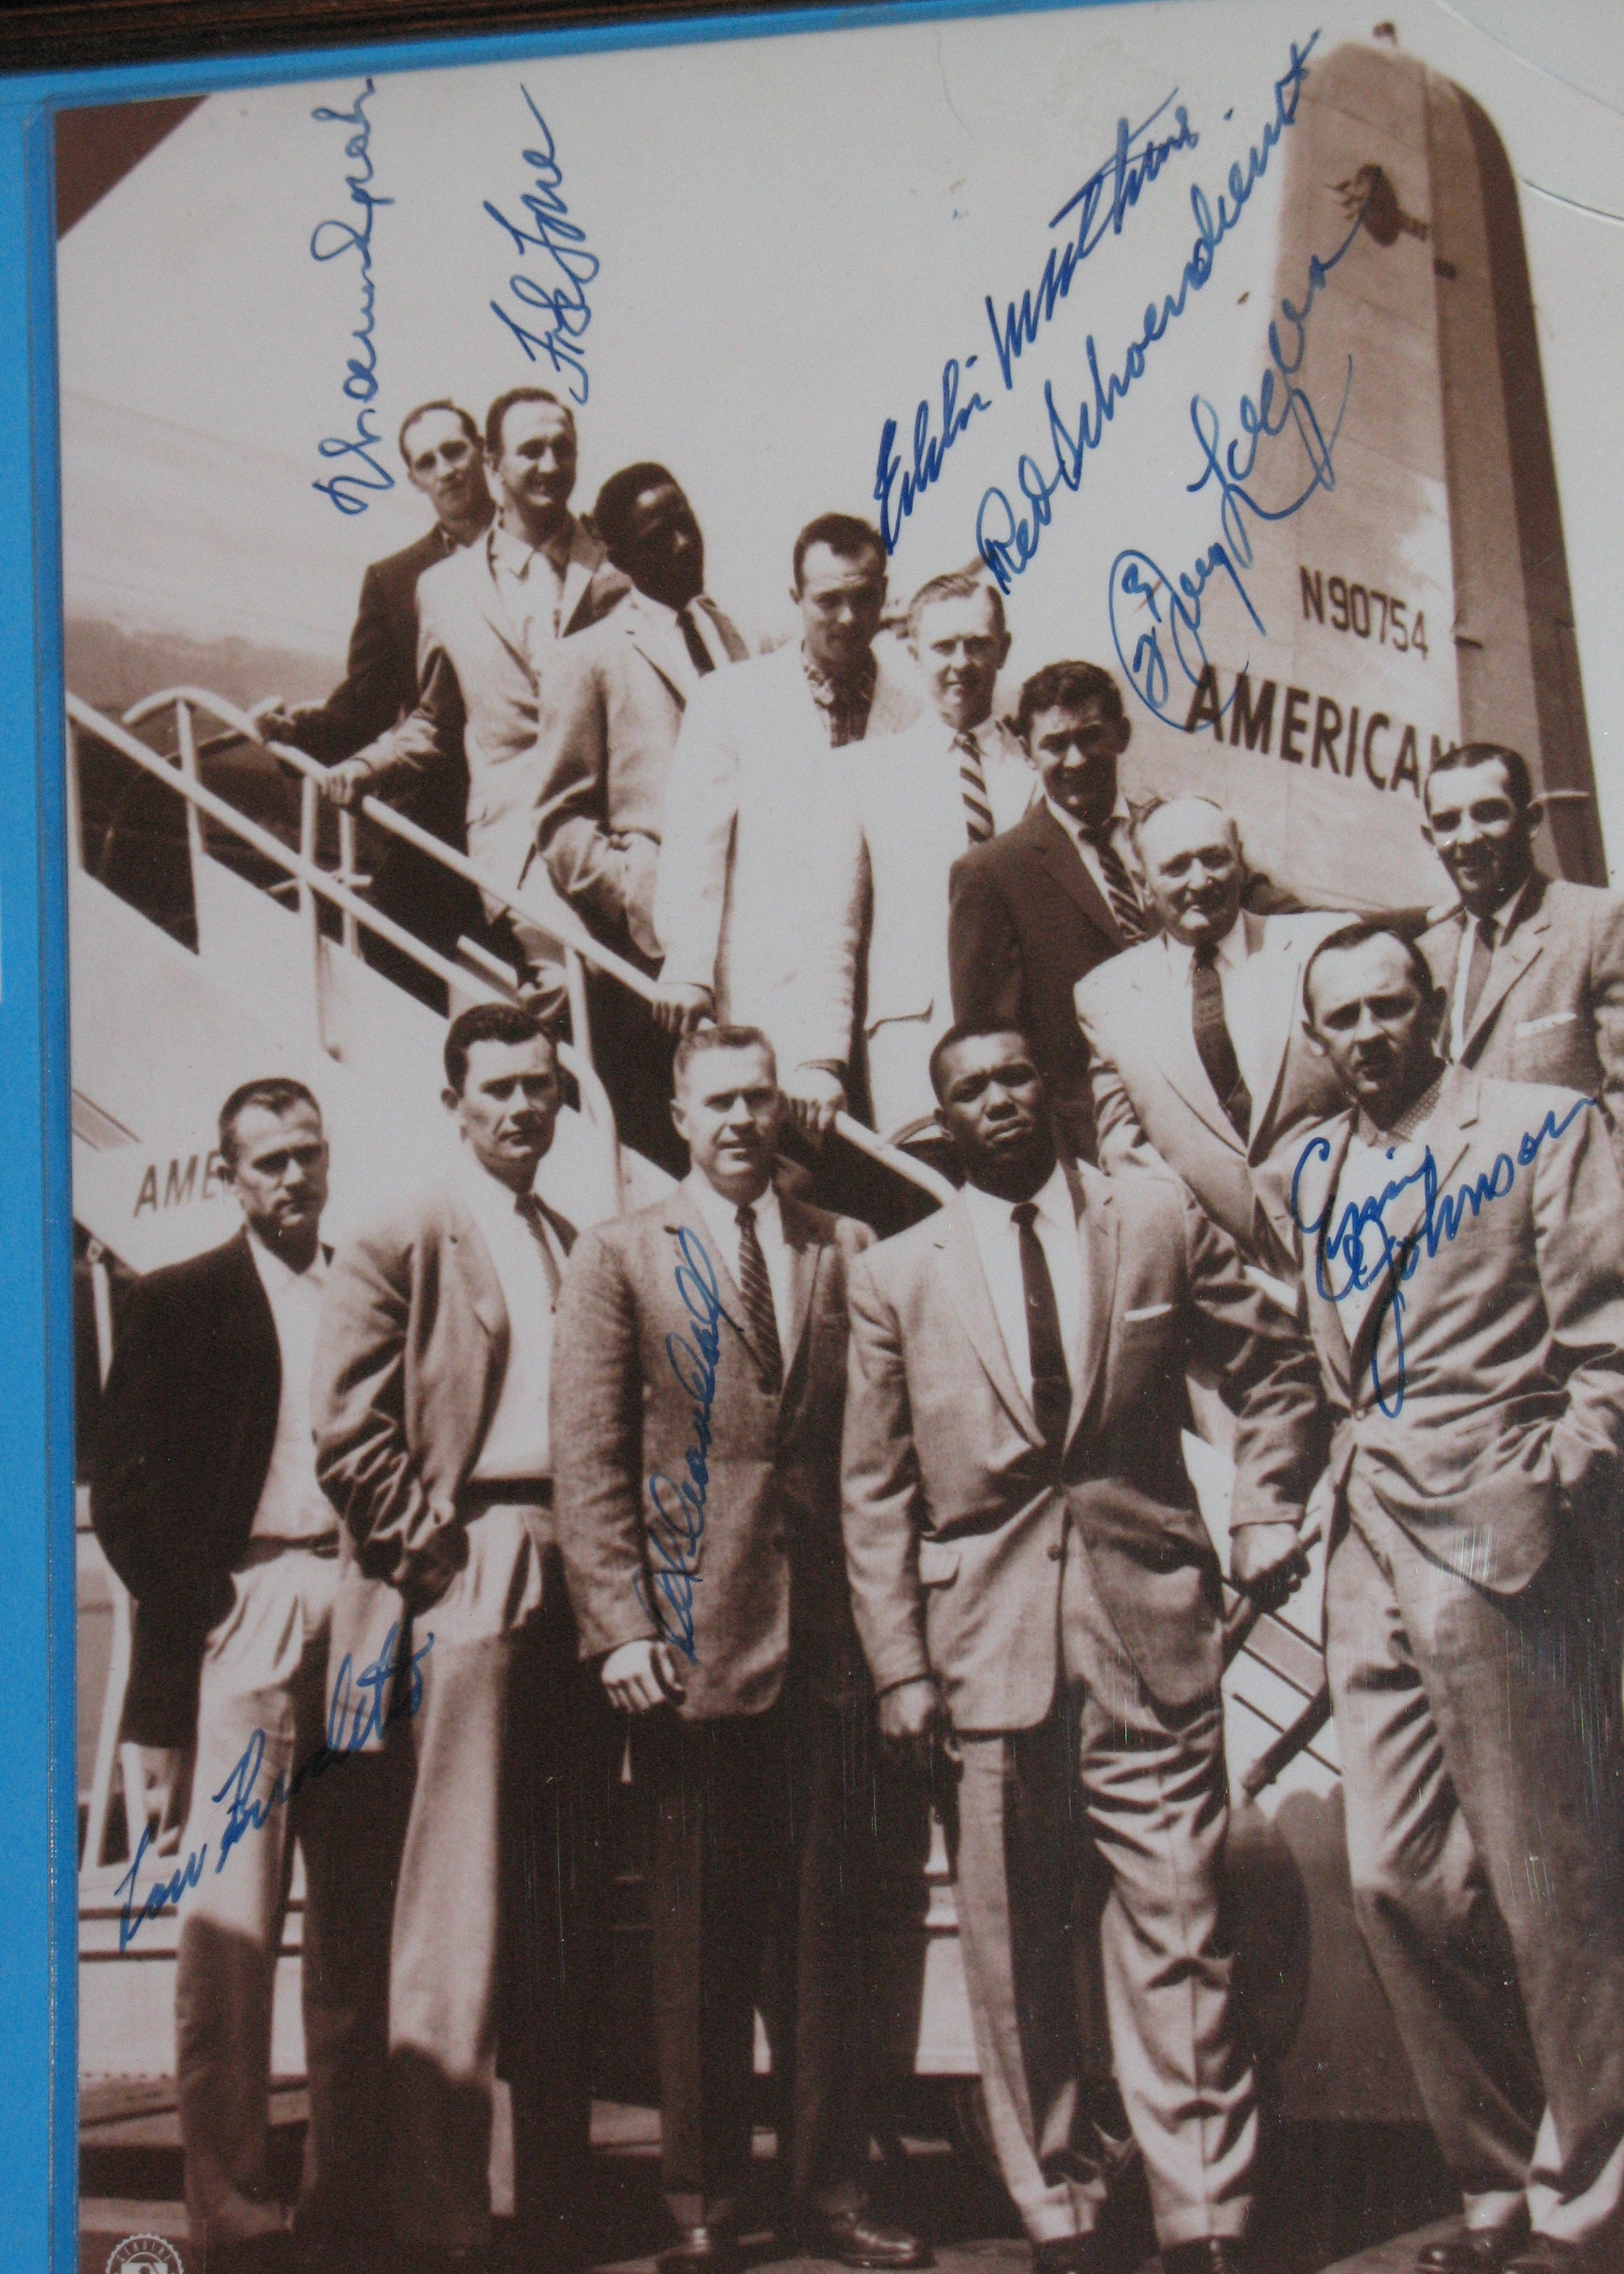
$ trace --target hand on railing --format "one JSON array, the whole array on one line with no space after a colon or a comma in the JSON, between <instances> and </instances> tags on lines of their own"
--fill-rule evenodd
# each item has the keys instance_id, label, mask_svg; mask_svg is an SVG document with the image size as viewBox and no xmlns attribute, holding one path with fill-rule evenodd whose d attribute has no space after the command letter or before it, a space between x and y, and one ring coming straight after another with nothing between
<instances>
[{"instance_id":1,"label":"hand on railing","mask_svg":"<svg viewBox=\"0 0 1624 2274\"><path fill-rule=\"evenodd\" d=\"M260 699L246 714L264 740L290 742L297 747L297 734L303 719L320 706L311 704L287 705L277 696Z\"/></svg>"},{"instance_id":2,"label":"hand on railing","mask_svg":"<svg viewBox=\"0 0 1624 2274\"><path fill-rule=\"evenodd\" d=\"M797 1126L808 1136L823 1137L834 1128L838 1116L846 1111L847 1101L840 1075L830 1068L803 1065L784 1078L780 1086Z\"/></svg>"},{"instance_id":3,"label":"hand on railing","mask_svg":"<svg viewBox=\"0 0 1624 2274\"><path fill-rule=\"evenodd\" d=\"M372 767L363 758L354 757L335 764L323 776L319 786L324 796L331 802L342 808L353 807L368 793L374 778Z\"/></svg>"},{"instance_id":4,"label":"hand on railing","mask_svg":"<svg viewBox=\"0 0 1624 2274\"><path fill-rule=\"evenodd\" d=\"M710 990L700 985L659 983L650 1000L654 1017L662 1032L676 1040L714 1016L714 1002Z\"/></svg>"}]
</instances>

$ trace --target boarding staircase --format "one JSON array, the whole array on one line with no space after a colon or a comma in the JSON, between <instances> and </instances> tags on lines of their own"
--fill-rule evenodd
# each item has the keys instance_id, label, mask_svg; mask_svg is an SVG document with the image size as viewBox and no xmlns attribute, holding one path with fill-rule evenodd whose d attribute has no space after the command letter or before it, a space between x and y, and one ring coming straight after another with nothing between
<instances>
[{"instance_id":1,"label":"boarding staircase","mask_svg":"<svg viewBox=\"0 0 1624 2274\"><path fill-rule=\"evenodd\" d=\"M446 989L450 1005L517 995L515 974L470 940L442 957L368 904L355 816L324 807L319 764L262 736L253 719L204 689L180 687L153 695L115 720L70 694L66 704L74 1215L88 1269L101 1372L110 1356L116 1274L145 1271L220 1242L240 1221L213 1149L218 1103L240 1081L274 1071L304 1080L321 1102L331 1142L331 1196L323 1231L336 1241L450 1151L452 1129L439 1101L444 1018L364 960L364 936L379 937ZM1282 1614L1258 1618L1231 1600L1227 1717L1241 1884L1280 1929L1251 1993L1282 2042L1294 2113L1365 2118L1410 2113L1409 2082L1354 1932L1342 1854L1335 1730L1315 1725L1309 1709L1321 1688L1322 1540L1314 1547L1312 1580ZM83 2078L163 2078L171 2072L175 1914L168 1911L120 1954L118 1892L144 1802L136 1752L117 1743L130 1651L129 1603L89 1531L82 1495L77 1540L80 1664L80 2064ZM595 1068L584 975L589 968L646 998L649 978L593 941L538 871L512 892L375 798L361 808L374 828L405 840L551 937L566 978L574 1040L560 1053L576 1095L559 1119L549 1189L584 1224L658 1197L669 1177L618 1141L608 1096ZM922 2074L968 2079L975 2071L942 1827L932 1821L927 1852L893 1872L894 1932L909 1942L919 1992L891 2063ZM168 810L172 904L161 906L109 857L111 834L132 800ZM1206 1518L1227 1562L1229 1431L1222 1406L1193 1386L1200 1436L1186 1436L1186 1456ZM300 1913L297 1886L276 1991L274 2069L294 2078L303 2072L297 1991ZM842 1115L837 1137L941 1202L951 1188L929 1165ZM280 815L242 786L280 785Z\"/></svg>"}]
</instances>

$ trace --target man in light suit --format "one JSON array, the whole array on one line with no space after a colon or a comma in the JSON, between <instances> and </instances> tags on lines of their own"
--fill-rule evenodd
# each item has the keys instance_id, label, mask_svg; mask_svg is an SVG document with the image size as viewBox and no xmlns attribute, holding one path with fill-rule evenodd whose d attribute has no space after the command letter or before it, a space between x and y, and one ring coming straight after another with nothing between
<instances>
[{"instance_id":1,"label":"man in light suit","mask_svg":"<svg viewBox=\"0 0 1624 2274\"><path fill-rule=\"evenodd\" d=\"M864 959L864 983L854 990L863 1006L868 1098L875 1128L885 1133L935 1118L929 1054L952 1019L947 938L950 872L959 855L1019 821L1040 790L1037 774L1023 747L991 714L995 684L1010 650L1001 596L983 575L972 571L937 576L915 593L908 614L908 639L930 706L916 724L899 735L843 752L837 783L849 810L850 847L844 855L858 904L853 918L831 935L837 945Z\"/></svg>"},{"instance_id":2,"label":"man in light suit","mask_svg":"<svg viewBox=\"0 0 1624 2274\"><path fill-rule=\"evenodd\" d=\"M753 2017L765 1946L774 1942L779 2009L770 2029L780 2094L779 2180L811 2255L857 2267L898 2270L927 2263L914 2237L878 2224L868 2209L868 1941L873 1865L868 1698L851 1618L839 1532L838 1442L846 1383L846 1275L869 1231L776 1193L769 1181L784 1112L771 1047L757 1029L710 1027L685 1037L677 1054L675 1113L694 1166L668 1200L587 1232L566 1273L553 1391L560 1540L585 1657L598 1660L610 1701L632 1715L633 1773L651 1815L654 2004L662 2091L662 2181L680 2240L660 2261L667 2274L706 2274L733 2263L750 2159Z\"/></svg>"},{"instance_id":3,"label":"man in light suit","mask_svg":"<svg viewBox=\"0 0 1624 2274\"><path fill-rule=\"evenodd\" d=\"M543 782L537 742L538 690L562 639L604 617L631 589L597 541L568 511L576 466L575 431L571 410L543 389L512 389L492 403L485 425L485 471L498 501L496 519L482 538L425 574L418 586L417 703L410 716L328 772L323 787L336 804L350 803L382 787L406 787L455 769L464 753L469 781L466 833L469 854L508 891L518 887L533 856ZM511 936L530 964L543 960L545 935L521 918L508 925L490 902L499 937Z\"/></svg>"},{"instance_id":4,"label":"man in light suit","mask_svg":"<svg viewBox=\"0 0 1624 2274\"><path fill-rule=\"evenodd\" d=\"M1426 780L1425 832L1459 892L1459 905L1425 932L1421 943L1436 979L1450 998L1445 1035L1449 1058L1492 1076L1571 1087L1598 1099L1613 1135L1615 1156L1624 1168L1624 899L1601 889L1545 877L1534 865L1533 840L1544 813L1521 754L1499 745L1463 745L1434 761Z\"/></svg>"},{"instance_id":5,"label":"man in light suit","mask_svg":"<svg viewBox=\"0 0 1624 2274\"><path fill-rule=\"evenodd\" d=\"M328 1156L317 1101L302 1084L279 1078L244 1084L221 1109L219 1148L245 1223L230 1242L139 1281L124 1315L103 1403L91 1490L91 1520L114 1568L135 1597L134 1645L124 1735L165 1755L166 1781L184 1819L176 1992L177 2082L190 2235L219 2274L281 2274L298 2263L361 2274L387 2263L389 2237L373 2184L384 2139L390 1798L370 1763L341 1761L324 1773L329 1638L338 1572L336 1525L317 1483L310 1430L310 1376L326 1266L320 1243ZM303 2180L291 2240L267 2171L273 1992L295 1841L303 1851L306 1879L302 1992L311 2100ZM139 1835L125 1916L141 1924L150 1839L131 1798L132 1837Z\"/></svg>"},{"instance_id":6,"label":"man in light suit","mask_svg":"<svg viewBox=\"0 0 1624 2274\"><path fill-rule=\"evenodd\" d=\"M477 540L488 527L494 510L482 462L478 428L468 412L447 400L417 405L402 423L398 442L410 483L429 501L436 516L432 528L414 544L368 567L363 578L344 679L324 703L285 707L274 700L255 708L263 734L334 765L355 755L413 711L417 700L418 581L427 571ZM479 925L478 902L471 888L417 847L364 824L362 857L372 872L371 903L443 954L454 954L459 936ZM467 771L459 750L455 762L419 779L403 810L456 850L465 850ZM444 990L411 960L364 929L363 947L369 961L439 1006Z\"/></svg>"},{"instance_id":7,"label":"man in light suit","mask_svg":"<svg viewBox=\"0 0 1624 2274\"><path fill-rule=\"evenodd\" d=\"M1273 1269L1288 1268L1294 1243L1288 1213L1273 1222L1255 1190L1252 1168L1289 1143L1295 1131L1334 1111L1341 1097L1327 1063L1310 1050L1301 1027L1301 966L1313 945L1348 920L1339 914L1262 916L1242 910L1245 868L1233 817L1208 800L1191 795L1157 802L1138 817L1133 835L1162 933L1095 968L1076 987L1076 1008L1087 1052L1101 1166L1171 1169L1244 1252Z\"/></svg>"},{"instance_id":8,"label":"man in light suit","mask_svg":"<svg viewBox=\"0 0 1624 2274\"><path fill-rule=\"evenodd\" d=\"M704 542L688 499L664 467L641 463L611 476L598 493L592 519L614 565L632 580L634 591L605 622L563 645L543 686L538 734L545 786L538 819L538 844L556 888L598 939L649 975L658 972L661 957L652 906L672 757L688 701L713 669L744 659L746 646L728 618L704 594ZM639 998L589 973L587 985L596 1063L608 1088L622 1140L680 1177L688 1163L670 1115L672 1045Z\"/></svg>"},{"instance_id":9,"label":"man in light suit","mask_svg":"<svg viewBox=\"0 0 1624 2274\"><path fill-rule=\"evenodd\" d=\"M569 2242L589 2178L586 2036L594 1732L572 1676L574 1642L553 1540L548 1404L555 1298L574 1229L533 1190L560 1110L553 1044L526 1011L488 1002L462 1013L447 1031L445 1102L462 1139L455 1170L360 1233L335 1258L316 1363L313 1396L320 1480L343 1523L355 1620L382 1593L372 1625L406 1625L412 1657L424 1650L420 1706L389 1734L409 1753L413 1788L399 1859L390 1968L390 2179L396 2239L425 2274L487 2266L492 2097L500 2018L523 2015L507 2063L513 2089L516 2214L528 2247L553 2254ZM530 1957L551 1970L538 1982L504 1962L527 1922L504 1911L503 1891L530 1882L530 1908L548 1927L523 1939Z\"/></svg>"},{"instance_id":10,"label":"man in light suit","mask_svg":"<svg viewBox=\"0 0 1624 2274\"><path fill-rule=\"evenodd\" d=\"M1329 1469L1336 1502L1326 1593L1327 1666L1341 1744L1355 1908L1437 2138L1466 2200L1466 2230L1421 2254L1431 2274L1602 2274L1624 2252L1624 1831L1616 1616L1597 1579L1615 1557L1624 1422L1624 1193L1594 1099L1444 1065L1437 1047L1449 1001L1416 947L1372 923L1334 933L1311 957L1304 978L1309 1036L1338 1075L1349 1109L1276 1158L1297 1224L1309 1319L1335 1430Z\"/></svg>"},{"instance_id":11,"label":"man in light suit","mask_svg":"<svg viewBox=\"0 0 1624 2274\"><path fill-rule=\"evenodd\" d=\"M1084 974L1154 930L1154 919L1137 874L1127 811L1118 794L1117 764L1132 734L1111 674L1089 663L1049 665L1024 683L1017 707L1017 730L1042 779L1043 795L1014 827L968 849L953 866L950 892L949 957L954 1018L961 1022L1005 1021L1028 1035L1062 1140L1079 1159L1094 1159L1095 1144L1086 1052L1072 996Z\"/></svg>"},{"instance_id":12,"label":"man in light suit","mask_svg":"<svg viewBox=\"0 0 1624 2274\"><path fill-rule=\"evenodd\" d=\"M1265 1603L1282 1600L1303 1569L1296 1529L1319 1448L1312 1356L1245 1285L1232 1246L1170 1179L1109 1178L1059 1165L1042 1083L1026 1037L1007 1029L952 1028L933 1055L942 1114L968 1180L943 1213L861 1256L850 1273L851 1354L844 1452L844 1525L855 1615L889 1742L920 1749L944 1714L959 1767L957 1886L967 1987L993 2141L1041 2274L1093 2274L1108 2263L1099 2233L1112 2157L1080 2105L1079 2030L1066 1933L1080 1867L1079 1824L1109 1885L1101 1926L1107 2011L1117 2078L1148 2178L1164 2274L1227 2274L1246 2256L1258 2122L1253 2072L1236 2037L1219 1888L1227 1821L1222 1746L1220 1571L1179 1452L1184 1368L1192 1354L1219 1362L1243 1395L1232 1523L1233 1577Z\"/></svg>"},{"instance_id":13,"label":"man in light suit","mask_svg":"<svg viewBox=\"0 0 1624 2274\"><path fill-rule=\"evenodd\" d=\"M671 772L655 903L655 928L665 952L661 980L666 1022L676 1032L706 1017L760 1025L773 1045L784 1091L802 1126L824 1131L845 1104L853 1007L838 976L849 964L833 934L851 915L837 856L831 754L851 743L897 732L919 714L919 699L874 652L886 587L884 546L876 530L852 516L828 514L808 525L795 542L792 595L802 618L802 641L708 679L688 706Z\"/></svg>"}]
</instances>

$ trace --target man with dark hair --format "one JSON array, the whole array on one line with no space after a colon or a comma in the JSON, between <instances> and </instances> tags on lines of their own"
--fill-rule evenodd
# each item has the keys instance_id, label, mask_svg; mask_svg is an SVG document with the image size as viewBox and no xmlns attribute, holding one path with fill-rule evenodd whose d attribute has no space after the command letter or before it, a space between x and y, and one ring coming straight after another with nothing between
<instances>
[{"instance_id":1,"label":"man with dark hair","mask_svg":"<svg viewBox=\"0 0 1624 2274\"><path fill-rule=\"evenodd\" d=\"M970 847L955 864L951 884L949 954L954 1016L960 1020L1001 1019L1028 1035L1042 1075L1048 1103L1065 1142L1079 1160L1094 1158L1095 1137L1084 1043L1072 1000L1077 983L1088 971L1156 929L1136 869L1126 809L1118 797L1117 763L1132 735L1111 674L1086 662L1058 662L1038 671L1021 688L1016 732L1042 780L1043 795L1011 830Z\"/></svg>"},{"instance_id":2,"label":"man with dark hair","mask_svg":"<svg viewBox=\"0 0 1624 2274\"><path fill-rule=\"evenodd\" d=\"M598 939L648 974L660 968L653 901L672 757L689 698L712 670L744 658L746 646L730 621L704 594L704 542L688 501L665 468L643 463L611 476L599 493L592 519L614 565L631 578L635 589L605 622L563 646L543 689L538 740L545 783L538 823L539 847L557 889ZM609 1091L621 1141L680 1176L687 1162L670 1116L671 1043L643 1002L617 983L589 974L587 986L596 1064Z\"/></svg>"},{"instance_id":3,"label":"man with dark hair","mask_svg":"<svg viewBox=\"0 0 1624 2274\"><path fill-rule=\"evenodd\" d=\"M770 1179L784 1111L770 1042L757 1028L693 1031L677 1049L674 1115L693 1160L688 1176L665 1201L588 1231L565 1274L553 1391L560 1535L585 1658L597 1661L606 1696L632 1719L633 1773L651 1816L654 2010L662 2090L662 2183L680 2240L661 2258L665 2274L709 2274L734 2262L750 2165L753 2017L769 1931L778 1925L771 2037L783 2097L778 2125L779 2181L813 2256L879 2270L925 2263L915 2238L877 2225L868 2209L869 1939L873 1883L870 1705L853 1630L839 1526L838 1445L846 1375L845 1275L871 1233L775 1193Z\"/></svg>"},{"instance_id":4,"label":"man with dark hair","mask_svg":"<svg viewBox=\"0 0 1624 2274\"><path fill-rule=\"evenodd\" d=\"M844 1106L852 1034L849 875L841 859L831 754L849 743L896 732L918 715L919 701L873 651L885 597L885 553L877 531L852 516L828 514L809 523L795 542L793 598L801 617L802 640L706 680L688 706L670 776L653 916L663 951L662 1015L673 1032L710 1017L759 1024L773 1043L784 1093L804 1128L825 1131Z\"/></svg>"},{"instance_id":5,"label":"man with dark hair","mask_svg":"<svg viewBox=\"0 0 1624 2274\"><path fill-rule=\"evenodd\" d=\"M299 1776L323 1756L329 1638L339 1567L337 1525L318 1485L311 1436L311 1374L326 1267L319 1240L328 1159L319 1107L304 1084L278 1077L235 1089L220 1113L220 1150L244 1225L225 1246L149 1276L129 1296L105 1392L91 1489L91 1519L113 1567L135 1598L134 1648L123 1734L163 1754L189 1878L180 1911L176 1981L177 2075L189 2229L221 2274L278 2274L296 2261L267 2165L272 1999L294 1841L303 1849L306 1879L302 1986L311 2104L303 2182L293 2229L304 2258L335 2270L383 2267L388 2234L373 2185L383 2139L388 1901L372 1853L387 1829L380 1781L366 1773ZM131 1794L131 1835L139 1844L125 1917L141 1916L148 1831Z\"/></svg>"},{"instance_id":6,"label":"man with dark hair","mask_svg":"<svg viewBox=\"0 0 1624 2274\"><path fill-rule=\"evenodd\" d=\"M335 802L347 805L382 787L387 794L454 773L463 749L467 759L467 843L469 854L507 891L516 890L533 858L543 778L536 742L539 690L563 639L604 617L630 590L598 541L568 511L576 471L575 429L569 408L543 389L523 387L498 396L486 418L485 473L497 502L496 519L477 539L425 574L420 586L416 704L410 716L329 772L325 787ZM493 900L486 904L499 939L513 945L527 966L537 967L551 955L546 933L522 919L509 921Z\"/></svg>"},{"instance_id":7,"label":"man with dark hair","mask_svg":"<svg viewBox=\"0 0 1624 2274\"><path fill-rule=\"evenodd\" d=\"M395 2235L416 2269L484 2269L491 2239L488 2167L499 2023L503 2024L514 2112L515 2210L525 2248L547 2263L572 2242L590 2183L587 2050L594 1857L593 1793L601 1766L588 1687L575 1679L574 1639L554 1544L548 1399L556 1293L575 1230L534 1188L560 1107L554 1044L531 1015L512 1005L487 1002L460 1013L446 1035L444 1103L462 1140L455 1168L354 1237L334 1260L313 1384L317 1473L345 1529L346 1574L387 1596L372 1625L405 1631L414 1657L432 1636L418 1709L388 1739L410 1753L412 1793L398 1858L390 1967L388 2164Z\"/></svg>"},{"instance_id":8,"label":"man with dark hair","mask_svg":"<svg viewBox=\"0 0 1624 2274\"><path fill-rule=\"evenodd\" d=\"M1234 1580L1267 1605L1282 1600L1304 1566L1297 1529L1320 1448L1312 1356L1244 1282L1233 1248L1185 1193L1162 1178L1109 1178L1058 1159L1040 1068L1024 1035L990 1022L951 1028L931 1054L942 1119L967 1181L942 1213L856 1258L850 1275L851 1347L843 1460L845 1539L856 1622L876 1690L882 1739L922 1763L943 1722L958 1766L957 1897L966 1977L989 2124L1002 2172L1032 2241L1035 2274L1101 2274L1108 2263L1099 2230L1117 2157L1082 2097L1083 2042L1071 1944L1084 1873L1109 1886L1100 1931L1114 2069L1147 2178L1164 2274L1224 2274L1246 2266L1259 2116L1252 2067L1237 2036L1220 1887L1226 1834L1219 1570L1180 1453L1184 1368L1192 1355L1220 1367L1242 1397L1230 1535Z\"/></svg>"},{"instance_id":9,"label":"man with dark hair","mask_svg":"<svg viewBox=\"0 0 1624 2274\"><path fill-rule=\"evenodd\" d=\"M400 447L410 484L426 497L436 515L432 529L412 545L369 566L364 575L344 679L324 703L285 706L274 699L256 706L255 714L264 735L306 752L331 767L350 757L411 712L417 700L418 582L426 572L480 537L494 511L481 462L478 431L469 412L441 398L410 410L400 429ZM442 954L451 954L461 934L478 925L478 902L470 887L418 849L368 825L362 840L363 863L372 873L371 904ZM465 847L466 772L460 747L442 771L418 782L402 807L409 817L459 851ZM363 950L372 965L438 1005L444 990L391 945L363 930Z\"/></svg>"},{"instance_id":10,"label":"man with dark hair","mask_svg":"<svg viewBox=\"0 0 1624 2274\"><path fill-rule=\"evenodd\" d=\"M1348 1108L1276 1158L1298 1239L1298 1265L1334 1434L1329 1474L1335 1503L1326 1587L1327 1661L1340 1740L1355 1910L1440 2145L1465 2199L1466 2228L1421 2254L1426 2274L1595 2274L1619 2266L1624 2232L1624 1750L1620 1744L1617 1615L1605 1585L1615 1564L1624 1426L1624 1195L1596 1101L1560 1088L1502 1081L1443 1060L1440 1044L1450 1000L1412 943L1369 922L1332 934L1308 960L1304 984L1307 1038L1335 1073Z\"/></svg>"},{"instance_id":11,"label":"man with dark hair","mask_svg":"<svg viewBox=\"0 0 1624 2274\"><path fill-rule=\"evenodd\" d=\"M1424 832L1448 873L1460 900L1421 939L1432 971L1449 996L1446 1047L1451 1059L1494 1077L1569 1086L1598 1098L1611 1129L1616 1158L1624 1168L1624 899L1599 888L1546 877L1535 864L1533 841L1545 813L1521 753L1493 743L1470 743L1439 757L1425 779Z\"/></svg>"}]
</instances>

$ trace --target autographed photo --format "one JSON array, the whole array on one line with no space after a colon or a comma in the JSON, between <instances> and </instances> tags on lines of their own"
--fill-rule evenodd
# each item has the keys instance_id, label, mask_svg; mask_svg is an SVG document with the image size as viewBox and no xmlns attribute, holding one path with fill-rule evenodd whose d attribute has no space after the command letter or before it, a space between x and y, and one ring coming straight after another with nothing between
<instances>
[{"instance_id":1,"label":"autographed photo","mask_svg":"<svg viewBox=\"0 0 1624 2274\"><path fill-rule=\"evenodd\" d=\"M1613 416L1624 291L1618 113L1524 67L1442 9L1206 2L557 38L56 115L74 1226L81 2266L208 2274L647 2266L710 2274L795 2257L872 2271L1028 2260L1038 2274L1614 2273L1624 2263L1624 1736L1620 1661L1624 1365L1624 785Z\"/></svg>"}]
</instances>

